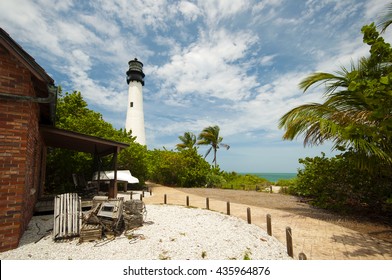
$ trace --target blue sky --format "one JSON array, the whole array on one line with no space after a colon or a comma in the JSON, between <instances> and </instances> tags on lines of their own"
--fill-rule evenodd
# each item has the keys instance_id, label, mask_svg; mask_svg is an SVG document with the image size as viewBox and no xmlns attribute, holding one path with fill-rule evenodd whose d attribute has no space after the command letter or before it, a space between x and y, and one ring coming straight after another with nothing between
<instances>
[{"instance_id":1,"label":"blue sky","mask_svg":"<svg viewBox=\"0 0 392 280\"><path fill-rule=\"evenodd\" d=\"M368 47L362 43L361 27L377 20L388 1L382 0L267 0L263 1L241 0L220 1L112 0L77 1L67 0L0 0L0 26L28 52L32 55L64 91L80 91L91 109L102 113L104 119L118 128L125 127L127 96L126 73L129 61L136 57L144 63L145 83L143 90L147 145L149 149L160 148L174 149L180 135L187 131L197 134L207 126L218 125L225 142L232 147L228 150L221 149L218 153L218 162L221 168L227 171L248 172L296 172L300 166L297 159L317 155L322 151L331 156L331 144L303 148L301 137L295 141L282 141L283 131L278 129L279 118L293 107L310 102L322 101L322 88L317 88L304 95L298 88L299 82L310 73L317 71L334 71L368 53ZM384 37L391 43L391 34L389 30ZM205 149L200 147L199 152L204 154Z\"/></svg>"}]
</instances>

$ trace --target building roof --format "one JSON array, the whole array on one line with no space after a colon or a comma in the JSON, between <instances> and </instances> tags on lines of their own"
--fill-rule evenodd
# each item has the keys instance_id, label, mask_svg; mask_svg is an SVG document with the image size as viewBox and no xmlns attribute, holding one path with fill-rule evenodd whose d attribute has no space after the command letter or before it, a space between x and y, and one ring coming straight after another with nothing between
<instances>
[{"instance_id":1,"label":"building roof","mask_svg":"<svg viewBox=\"0 0 392 280\"><path fill-rule=\"evenodd\" d=\"M62 129L51 127L53 126L40 126L40 131L42 135L47 146L59 148L63 148L87 153L96 154L103 156L111 154L116 152L122 149L129 147L129 144L108 140L102 138L91 136Z\"/></svg>"},{"instance_id":2,"label":"building roof","mask_svg":"<svg viewBox=\"0 0 392 280\"><path fill-rule=\"evenodd\" d=\"M97 137L90 136L66 130L55 128L54 123L55 106L57 95L56 93L54 100L49 103L39 102L39 98L36 98L36 102L40 103L41 113L41 120L40 131L47 146L60 148L64 148L94 154L98 154L101 156L109 155L129 146L128 144L112 141ZM35 82L35 94L39 97L48 98L50 94L50 91L53 91L54 81L38 63L14 40L10 37L11 36L0 27L0 44L3 46L25 66L31 73L34 78L32 82Z\"/></svg>"},{"instance_id":3,"label":"building roof","mask_svg":"<svg viewBox=\"0 0 392 280\"><path fill-rule=\"evenodd\" d=\"M14 93L4 92L0 93L1 97L6 98L22 99L37 102L40 107L40 122L42 123L54 125L55 120L55 116L57 93L57 89L54 84L54 81L46 72L35 60L32 56L31 56L14 40L10 37L11 36L0 27L0 45L4 47L13 56L22 64L26 67L31 74L33 86L34 86L34 96L27 96L26 93Z\"/></svg>"},{"instance_id":4,"label":"building roof","mask_svg":"<svg viewBox=\"0 0 392 280\"><path fill-rule=\"evenodd\" d=\"M31 56L15 41L10 37L11 36L0 27L0 43L20 60L31 72L36 77L40 80L49 84L54 85L54 81L46 72L35 60L32 56Z\"/></svg>"}]
</instances>

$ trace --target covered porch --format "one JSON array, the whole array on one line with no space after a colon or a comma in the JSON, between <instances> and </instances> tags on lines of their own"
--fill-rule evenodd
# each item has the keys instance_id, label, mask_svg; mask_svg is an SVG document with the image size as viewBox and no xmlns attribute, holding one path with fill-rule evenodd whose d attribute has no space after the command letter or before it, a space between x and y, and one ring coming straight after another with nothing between
<instances>
[{"instance_id":1,"label":"covered porch","mask_svg":"<svg viewBox=\"0 0 392 280\"><path fill-rule=\"evenodd\" d=\"M118 153L123 149L129 147L129 144L109 140L97 137L87 135L67 130L57 128L50 126L40 125L40 132L45 143L46 147L59 148L77 151L80 152L89 153L98 158L110 155L113 155L112 163L113 163L112 169L114 173L112 180L105 180L108 184L108 198L117 198L118 186L119 181L117 177L117 172L118 168L117 163ZM54 196L43 195L44 193L44 185L43 183L39 192L38 200L35 207L35 212L45 212L53 210L53 200ZM101 181L98 175L96 180L87 182L89 184L93 184L99 188ZM82 204L83 207L91 207L91 199L83 199ZM96 171L98 174L103 171L99 167Z\"/></svg>"}]
</instances>

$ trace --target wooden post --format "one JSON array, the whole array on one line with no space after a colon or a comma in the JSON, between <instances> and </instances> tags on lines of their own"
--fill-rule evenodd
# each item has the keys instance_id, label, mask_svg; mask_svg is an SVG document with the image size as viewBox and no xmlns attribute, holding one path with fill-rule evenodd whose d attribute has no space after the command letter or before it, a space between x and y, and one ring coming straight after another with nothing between
<instances>
[{"instance_id":1,"label":"wooden post","mask_svg":"<svg viewBox=\"0 0 392 280\"><path fill-rule=\"evenodd\" d=\"M133 191L131 191L130 194L130 200L133 200Z\"/></svg>"},{"instance_id":2,"label":"wooden post","mask_svg":"<svg viewBox=\"0 0 392 280\"><path fill-rule=\"evenodd\" d=\"M293 251L292 233L292 232L290 227L286 227L286 236L287 248L287 252L290 257L293 257L294 256Z\"/></svg>"},{"instance_id":3,"label":"wooden post","mask_svg":"<svg viewBox=\"0 0 392 280\"><path fill-rule=\"evenodd\" d=\"M251 224L251 210L248 206L247 211L247 220L248 224Z\"/></svg>"},{"instance_id":4,"label":"wooden post","mask_svg":"<svg viewBox=\"0 0 392 280\"><path fill-rule=\"evenodd\" d=\"M114 169L113 167L114 173L114 179L112 180L110 180L109 191L108 197L111 198L117 198L117 191L118 193L117 184L117 164L118 154L120 150L119 146L114 149L113 160Z\"/></svg>"},{"instance_id":5,"label":"wooden post","mask_svg":"<svg viewBox=\"0 0 392 280\"><path fill-rule=\"evenodd\" d=\"M209 199L207 196L206 201L206 209L209 210Z\"/></svg>"},{"instance_id":6,"label":"wooden post","mask_svg":"<svg viewBox=\"0 0 392 280\"><path fill-rule=\"evenodd\" d=\"M143 194L140 194L140 199L142 202L143 198Z\"/></svg>"},{"instance_id":7,"label":"wooden post","mask_svg":"<svg viewBox=\"0 0 392 280\"><path fill-rule=\"evenodd\" d=\"M270 187L270 193L274 192L273 191L273 189L271 185Z\"/></svg>"},{"instance_id":8,"label":"wooden post","mask_svg":"<svg viewBox=\"0 0 392 280\"><path fill-rule=\"evenodd\" d=\"M230 215L230 203L228 200L227 205L227 215Z\"/></svg>"},{"instance_id":9,"label":"wooden post","mask_svg":"<svg viewBox=\"0 0 392 280\"><path fill-rule=\"evenodd\" d=\"M114 180L109 180L109 184L108 197L111 198L117 198L117 181L116 179Z\"/></svg>"},{"instance_id":10,"label":"wooden post","mask_svg":"<svg viewBox=\"0 0 392 280\"><path fill-rule=\"evenodd\" d=\"M307 259L306 255L302 252L300 253L299 254L298 259L301 260L307 260Z\"/></svg>"},{"instance_id":11,"label":"wooden post","mask_svg":"<svg viewBox=\"0 0 392 280\"><path fill-rule=\"evenodd\" d=\"M144 198L145 194L144 192L146 191L142 190L142 195Z\"/></svg>"},{"instance_id":12,"label":"wooden post","mask_svg":"<svg viewBox=\"0 0 392 280\"><path fill-rule=\"evenodd\" d=\"M189 196L186 196L186 206L189 207Z\"/></svg>"},{"instance_id":13,"label":"wooden post","mask_svg":"<svg viewBox=\"0 0 392 280\"><path fill-rule=\"evenodd\" d=\"M269 214L267 214L267 231L268 235L272 236L272 232L271 219L271 215Z\"/></svg>"},{"instance_id":14,"label":"wooden post","mask_svg":"<svg viewBox=\"0 0 392 280\"><path fill-rule=\"evenodd\" d=\"M167 204L167 196L168 195L164 194L164 204Z\"/></svg>"},{"instance_id":15,"label":"wooden post","mask_svg":"<svg viewBox=\"0 0 392 280\"><path fill-rule=\"evenodd\" d=\"M151 197L152 195L152 188L150 186L149 191Z\"/></svg>"}]
</instances>

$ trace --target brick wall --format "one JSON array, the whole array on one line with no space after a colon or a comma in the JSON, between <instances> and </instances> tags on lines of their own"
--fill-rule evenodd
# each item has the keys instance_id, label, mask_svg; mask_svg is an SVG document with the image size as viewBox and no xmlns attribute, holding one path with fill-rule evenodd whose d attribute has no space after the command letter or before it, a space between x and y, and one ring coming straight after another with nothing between
<instances>
[{"instance_id":1,"label":"brick wall","mask_svg":"<svg viewBox=\"0 0 392 280\"><path fill-rule=\"evenodd\" d=\"M33 208L37 198L41 177L43 142L39 134L39 105L29 101L21 101L10 99L0 98L0 251L5 251L17 247L20 239L27 226L33 214ZM0 93L35 96L31 74L28 69L6 50L0 46Z\"/></svg>"}]
</instances>

